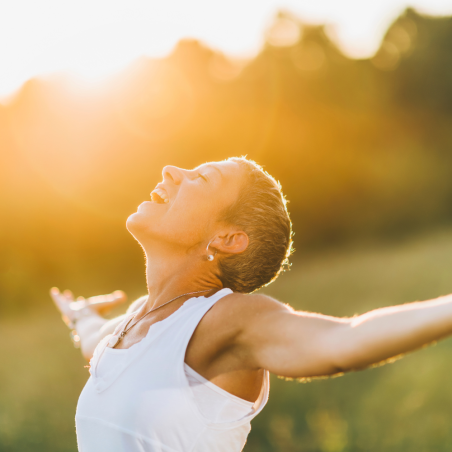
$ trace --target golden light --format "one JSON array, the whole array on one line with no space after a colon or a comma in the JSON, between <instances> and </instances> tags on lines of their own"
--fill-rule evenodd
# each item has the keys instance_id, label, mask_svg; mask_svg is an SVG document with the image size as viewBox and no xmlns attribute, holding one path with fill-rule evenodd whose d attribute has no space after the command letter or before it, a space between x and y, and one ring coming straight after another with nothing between
<instances>
[{"instance_id":1,"label":"golden light","mask_svg":"<svg viewBox=\"0 0 452 452\"><path fill-rule=\"evenodd\" d=\"M10 95L31 77L58 72L68 72L79 75L88 80L96 81L117 71L141 55L156 57L165 56L181 38L194 38L230 56L243 58L255 55L264 43L264 32L273 23L276 12L282 8L309 23L326 23L340 46L347 55L358 57L369 57L375 53L389 24L406 6L411 5L421 10L438 14L452 13L451 0L381 0L377 2L363 2L359 0L318 0L314 2L295 0L250 0L245 3L241 0L230 0L226 2L168 0L157 2L145 0L12 0L0 2L0 98ZM282 19L269 31L268 39L276 45L285 45L298 39L299 30L288 19ZM228 77L220 60L212 70ZM319 62L318 56L310 59Z\"/></svg>"}]
</instances>

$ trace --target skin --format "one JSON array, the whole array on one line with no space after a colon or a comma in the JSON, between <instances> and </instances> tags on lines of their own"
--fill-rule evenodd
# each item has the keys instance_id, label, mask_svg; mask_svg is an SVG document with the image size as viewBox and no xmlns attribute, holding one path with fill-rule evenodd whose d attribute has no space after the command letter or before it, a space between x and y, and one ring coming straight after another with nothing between
<instances>
[{"instance_id":1,"label":"skin","mask_svg":"<svg viewBox=\"0 0 452 452\"><path fill-rule=\"evenodd\" d=\"M251 295L234 293L221 298L201 320L188 346L185 359L186 363L205 378L230 393L249 401L255 401L261 389L264 369L281 376L296 378L323 376L361 369L413 350L452 334L452 295L432 300L379 309L351 318L340 318L293 310L289 306L267 296L259 294ZM145 202L128 218L127 228L141 245L145 253L148 296L130 305L128 312L136 312L133 322L149 311L184 293L205 290L201 295L210 296L223 287L219 278L218 261L227 254L243 253L248 245L248 236L238 228L219 221L221 212L237 198L245 176L242 169L236 162L211 162L190 171L170 166L163 168L163 181L160 185L168 192L170 202L163 204ZM83 355L89 360L100 338L110 333L124 320L124 316L108 321L102 317L103 312L127 299L121 290L105 296L74 300L70 291L60 292L53 287L51 295L63 315L63 319L72 318L74 310L85 307L85 314L76 322ZM143 339L152 324L164 319L176 311L191 296L185 296L166 305L147 316L128 332L115 348L126 349ZM213 261L207 260L207 253L216 255Z\"/></svg>"}]
</instances>

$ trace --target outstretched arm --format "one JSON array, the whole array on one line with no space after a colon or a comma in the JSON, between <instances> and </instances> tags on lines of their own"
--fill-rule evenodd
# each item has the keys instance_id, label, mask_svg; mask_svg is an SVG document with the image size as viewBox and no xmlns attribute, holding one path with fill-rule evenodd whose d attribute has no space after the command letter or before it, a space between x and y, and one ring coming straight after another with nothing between
<instances>
[{"instance_id":1,"label":"outstretched arm","mask_svg":"<svg viewBox=\"0 0 452 452\"><path fill-rule=\"evenodd\" d=\"M56 305L62 314L63 320L70 328L76 329L82 354L87 361L91 358L97 345L103 337L112 333L126 315L122 315L109 320L101 316L116 306L125 302L127 298L124 292L120 291L116 291L111 294L87 298L80 297L75 301L71 291L60 292L57 288L52 288L50 294ZM145 301L145 297L141 297L129 306L127 313L132 312L137 309Z\"/></svg>"},{"instance_id":2,"label":"outstretched arm","mask_svg":"<svg viewBox=\"0 0 452 452\"><path fill-rule=\"evenodd\" d=\"M251 365L256 368L264 368L279 375L296 378L303 377L324 376L354 370L362 369L416 349L452 334L452 294L432 300L377 309L352 318L340 318L305 312L298 312L266 296L257 295L248 301L243 324L236 340L238 347L245 351Z\"/></svg>"}]
</instances>

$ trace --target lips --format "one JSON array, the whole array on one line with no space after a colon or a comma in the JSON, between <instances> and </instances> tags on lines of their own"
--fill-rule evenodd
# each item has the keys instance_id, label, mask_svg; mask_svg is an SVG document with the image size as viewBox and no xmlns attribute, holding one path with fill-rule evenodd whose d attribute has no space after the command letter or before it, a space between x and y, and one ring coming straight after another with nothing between
<instances>
[{"instance_id":1,"label":"lips","mask_svg":"<svg viewBox=\"0 0 452 452\"><path fill-rule=\"evenodd\" d=\"M150 193L152 202L163 204L164 203L168 203L169 201L169 197L167 191L165 190L161 187L157 187Z\"/></svg>"}]
</instances>

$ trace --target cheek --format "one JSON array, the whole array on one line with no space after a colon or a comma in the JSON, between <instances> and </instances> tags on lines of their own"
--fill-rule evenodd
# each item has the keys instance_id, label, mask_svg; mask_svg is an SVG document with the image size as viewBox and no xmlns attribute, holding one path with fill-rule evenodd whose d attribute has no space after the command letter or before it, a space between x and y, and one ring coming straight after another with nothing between
<instances>
[{"instance_id":1,"label":"cheek","mask_svg":"<svg viewBox=\"0 0 452 452\"><path fill-rule=\"evenodd\" d=\"M169 217L165 223L168 233L170 232L182 242L192 245L204 240L209 231L210 219L211 215L207 210L203 209L198 205L191 208L187 205L184 209L172 212L170 218Z\"/></svg>"},{"instance_id":2,"label":"cheek","mask_svg":"<svg viewBox=\"0 0 452 452\"><path fill-rule=\"evenodd\" d=\"M163 219L162 225L165 228L160 232L180 244L189 247L194 246L211 238L215 231L216 219L218 215L218 206L206 199L199 198L195 199L179 199L180 202L170 211L168 216Z\"/></svg>"}]
</instances>

